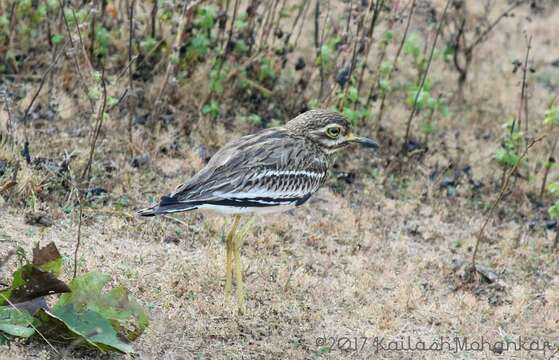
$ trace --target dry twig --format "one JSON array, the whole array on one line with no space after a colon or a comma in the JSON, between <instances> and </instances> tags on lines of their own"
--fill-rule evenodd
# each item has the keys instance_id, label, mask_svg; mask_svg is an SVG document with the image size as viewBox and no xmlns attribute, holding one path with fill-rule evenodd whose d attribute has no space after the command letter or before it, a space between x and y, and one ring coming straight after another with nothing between
<instances>
[{"instance_id":1,"label":"dry twig","mask_svg":"<svg viewBox=\"0 0 559 360\"><path fill-rule=\"evenodd\" d=\"M477 234L476 239L474 250L472 256L472 269L476 270L476 259L479 247L480 244L484 236L484 231L486 227L491 219L494 211L502 199L508 188L509 181L511 177L516 171L518 167L524 158L527 154L529 149L534 145L545 137L545 135L543 135L530 142L526 147L524 151L518 159L515 164L507 174L505 178L498 196L489 209L485 212L484 217L485 219Z\"/></svg>"}]
</instances>

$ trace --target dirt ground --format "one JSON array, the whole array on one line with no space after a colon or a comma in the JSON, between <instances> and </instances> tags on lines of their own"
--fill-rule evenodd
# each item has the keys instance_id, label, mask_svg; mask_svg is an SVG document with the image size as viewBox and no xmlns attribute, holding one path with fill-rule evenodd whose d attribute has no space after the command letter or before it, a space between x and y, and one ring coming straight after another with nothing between
<instances>
[{"instance_id":1,"label":"dirt ground","mask_svg":"<svg viewBox=\"0 0 559 360\"><path fill-rule=\"evenodd\" d=\"M385 121L386 134L378 137L384 148L377 154L355 147L336 157L336 166L327 185L300 208L273 216L256 217L242 250L247 304L247 314L238 315L235 298L228 302L224 298L225 270L225 237L231 218L193 213L146 219L135 217L135 211L188 178L204 165L203 141L175 135L182 130L172 124L163 131L159 145L178 143L176 151L151 152L145 129L135 128L136 145L150 154L149 160L137 168L123 149L126 139L121 122L109 122L101 135L91 183L109 190L84 210L78 266L80 272L95 270L112 275L113 283L126 286L148 310L152 324L134 344L137 355L99 354L85 350L73 350L67 358L217 359L559 359L559 256L550 248L556 233L545 228L546 210L531 207L528 194L537 193L549 138L534 146L531 172L526 180L515 180L516 186L485 229L486 239L481 246L477 261L487 271L471 282L467 268L485 211L498 195L501 170L493 159L506 118L517 113L520 77L512 72L512 62L525 54L525 32L533 35L532 59L534 69L529 97L534 134L539 133L546 104L559 88L559 29L559 7L553 5L547 13L535 15L525 8L506 19L479 49L465 90L466 104L454 107L452 118L442 121L426 155L398 177L385 176L391 137L401 136L409 110L398 103L392 104ZM55 242L66 260L65 279L71 276L78 221L77 211L64 211L72 194L55 204L43 199L35 208L48 213L53 219L52 227L26 224L25 214L31 211L29 204L0 194L0 256L19 246L29 251L35 243ZM72 112L67 113L58 121L34 129L31 144L34 157L60 158L64 151L76 151L79 165L85 163L89 137L77 135ZM2 359L50 359L56 356L41 340L15 343L0 353ZM460 175L451 190L441 184L449 174L444 171L454 159L470 168L470 176ZM242 125L231 129L217 124L213 129L216 148L246 132ZM448 68L433 68L434 76L451 89L456 78L446 79ZM0 271L0 279L8 279L17 264L13 258ZM434 343L443 348L421 351L421 342L428 348ZM553 168L549 180L557 180L559 173ZM7 114L0 112L0 124ZM423 28L420 20L413 27Z\"/></svg>"}]
</instances>

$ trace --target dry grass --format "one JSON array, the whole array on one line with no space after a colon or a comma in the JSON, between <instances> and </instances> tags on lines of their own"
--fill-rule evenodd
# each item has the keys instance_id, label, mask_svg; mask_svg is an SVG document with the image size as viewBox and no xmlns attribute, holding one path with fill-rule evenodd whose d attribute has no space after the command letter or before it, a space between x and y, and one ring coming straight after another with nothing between
<instances>
[{"instance_id":1,"label":"dry grass","mask_svg":"<svg viewBox=\"0 0 559 360\"><path fill-rule=\"evenodd\" d=\"M534 34L533 60L537 73L531 77L530 103L534 128L538 127L552 92L546 83L557 83L559 69L549 64L558 57L559 9L529 21L527 11L517 11L515 19L504 23L478 51L466 92L467 104L455 110L454 118L439 123L439 133L431 142L431 151L407 173L383 182L386 151L376 158L356 148L338 158L339 169L357 174L352 185L334 179L302 208L272 217L258 218L243 248L248 314L238 316L235 302L224 302L225 236L230 219L195 213L175 216L179 221L163 218L141 220L133 212L202 168L206 152L247 130L242 124L233 130L223 125L198 124L187 139L182 128L194 116L188 111L181 112L179 124L170 125L153 144L145 128L136 128L132 145L126 144L125 121L114 113L103 128L93 165L92 186L102 186L109 191L107 198L84 210L79 272L94 270L110 273L116 283L125 285L148 307L152 323L134 346L140 359L343 358L430 359L557 358L552 352L508 352L500 356L492 352L429 352L375 351L374 337L383 337L386 342L407 338L428 342L443 337L466 337L473 341L484 338L490 342L516 340L518 336L559 344L559 257L550 248L554 234L540 227L529 231L525 222L542 215L531 207L524 194L538 189L542 170L534 171L529 182L521 180L486 230L487 240L482 245L478 261L498 274L497 282L465 281L464 267L459 265L470 260L476 232L483 221L481 214L496 194L500 171L492 159L502 133L501 124L517 111L519 76L511 73L511 62L525 53L523 31ZM0 197L0 255L19 246L29 250L33 243L55 241L63 255L72 260L77 228L77 213L65 214L63 207L74 204L71 195L39 190L50 177L23 164L16 198ZM75 153L71 169L83 169L88 152L87 134L72 108L75 101L59 90L61 120L33 130L32 150L34 157L63 159L63 151ZM485 183L480 193L463 181L453 197L438 187L442 175L430 180L433 170L445 169L451 163L470 165L475 178ZM0 357L48 359L53 355L39 340L28 343L14 343ZM395 105L385 119L385 145L402 134L407 108ZM355 338L363 348L356 352L334 348L329 351L317 345L317 338ZM25 224L24 215L29 207L46 211L54 218L54 226L46 228ZM136 154L151 153L150 161L138 168L131 167L130 149ZM454 77L447 68L434 69L435 76L452 89ZM199 99L190 92L177 105L182 109L196 109ZM14 159L18 152L2 144L0 159ZM536 145L532 158L543 160L546 144ZM3 280L17 267L13 258L0 274ZM73 351L75 358L96 357L88 351ZM163 153L157 150L175 143L179 148ZM65 276L71 276L71 261L66 261ZM6 121L6 113L0 110L0 124ZM112 353L101 358L120 358ZM550 180L558 179L555 169Z\"/></svg>"},{"instance_id":2,"label":"dry grass","mask_svg":"<svg viewBox=\"0 0 559 360\"><path fill-rule=\"evenodd\" d=\"M522 336L553 341L559 321L556 255L545 250L551 240L540 234L525 234L518 248L512 248L510 240L523 231L516 223L497 224L488 229L493 242L484 249L484 262L500 274L499 284L477 284L465 289L457 289L463 283L453 268L453 259L461 259L473 242L472 230L479 226L479 216L458 204L450 211L447 204L428 204L414 199L388 200L369 183L372 206L364 209L352 207L352 202L323 191L306 207L273 219L259 219L244 248L244 265L249 312L243 316L236 315L235 305L224 303L224 256L223 231L228 221L218 218L185 217L185 226L165 220L148 221L96 214L87 217L82 235L83 245L79 261L80 271L97 270L112 274L114 281L132 289L150 311L153 323L136 345L141 358L267 358L307 358L318 351L317 337L370 337L369 342L360 353L360 358L374 353L373 338L378 335L392 340L407 336L426 341L444 336L465 336L473 340L482 336L490 341L502 341L506 337ZM63 219L47 230L35 229L23 223L16 210L2 210L2 234L7 234L21 246L27 247L35 241L56 241L64 255L71 256L76 225L73 218ZM333 349L325 358L354 357L354 353ZM421 354L382 352L384 358L399 358ZM427 358L452 358L466 355L430 353ZM24 358L28 347L16 347L10 351ZM164 238L178 234L179 244L167 243ZM33 353L41 344L34 344L29 351ZM482 357L494 357L490 351Z\"/></svg>"}]
</instances>

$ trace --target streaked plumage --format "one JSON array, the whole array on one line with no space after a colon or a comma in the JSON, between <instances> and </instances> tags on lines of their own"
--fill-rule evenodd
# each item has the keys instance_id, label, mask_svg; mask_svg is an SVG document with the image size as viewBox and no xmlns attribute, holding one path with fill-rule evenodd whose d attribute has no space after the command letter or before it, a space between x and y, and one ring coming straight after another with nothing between
<instances>
[{"instance_id":1,"label":"streaked plumage","mask_svg":"<svg viewBox=\"0 0 559 360\"><path fill-rule=\"evenodd\" d=\"M376 147L376 143L369 139L357 137L351 134L350 123L339 113L321 110L312 110L299 115L282 127L264 130L229 143L216 153L205 167L193 177L174 191L161 198L159 203L150 207L139 211L140 215L147 216L199 209L210 209L226 214L235 214L233 225L226 239L226 272L225 293L228 298L232 287L233 259L235 259L235 268L239 311L244 312L244 299L240 250L246 231L242 230L236 235L241 213L260 213L280 211L301 205L324 183L329 166L330 154L352 143L360 143L367 146Z\"/></svg>"},{"instance_id":2,"label":"streaked plumage","mask_svg":"<svg viewBox=\"0 0 559 360\"><path fill-rule=\"evenodd\" d=\"M350 124L341 114L320 110L313 110L302 114L289 122L283 127L268 129L241 138L226 145L214 155L206 166L197 174L170 194L163 196L158 204L138 212L143 216L151 216L159 214L202 209L214 210L225 214L262 213L286 210L294 206L302 205L325 182L331 153L348 144L352 140L344 139L342 135L350 134ZM339 139L324 139L322 134L329 125L341 128ZM373 141L362 141L369 139L354 138L373 146Z\"/></svg>"}]
</instances>

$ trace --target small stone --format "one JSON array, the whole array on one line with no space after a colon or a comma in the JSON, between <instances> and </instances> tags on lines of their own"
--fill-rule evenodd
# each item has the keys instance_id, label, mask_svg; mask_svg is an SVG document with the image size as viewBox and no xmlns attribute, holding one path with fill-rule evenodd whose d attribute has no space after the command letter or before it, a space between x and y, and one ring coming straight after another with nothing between
<instances>
[{"instance_id":1,"label":"small stone","mask_svg":"<svg viewBox=\"0 0 559 360\"><path fill-rule=\"evenodd\" d=\"M38 211L36 212L29 212L25 214L25 223L31 225L36 225L40 226L49 227L53 225L53 220L51 216L47 213L42 211Z\"/></svg>"},{"instance_id":2,"label":"small stone","mask_svg":"<svg viewBox=\"0 0 559 360\"><path fill-rule=\"evenodd\" d=\"M304 69L306 65L305 61L303 57L299 57L295 65L295 70L298 71Z\"/></svg>"},{"instance_id":3,"label":"small stone","mask_svg":"<svg viewBox=\"0 0 559 360\"><path fill-rule=\"evenodd\" d=\"M149 162L150 158L149 154L144 154L144 155L136 157L133 159L131 165L135 168L139 168Z\"/></svg>"},{"instance_id":4,"label":"small stone","mask_svg":"<svg viewBox=\"0 0 559 360\"><path fill-rule=\"evenodd\" d=\"M165 243L172 243L176 245L178 245L180 243L180 239L176 236L172 235L169 235L165 237L163 241Z\"/></svg>"}]
</instances>

